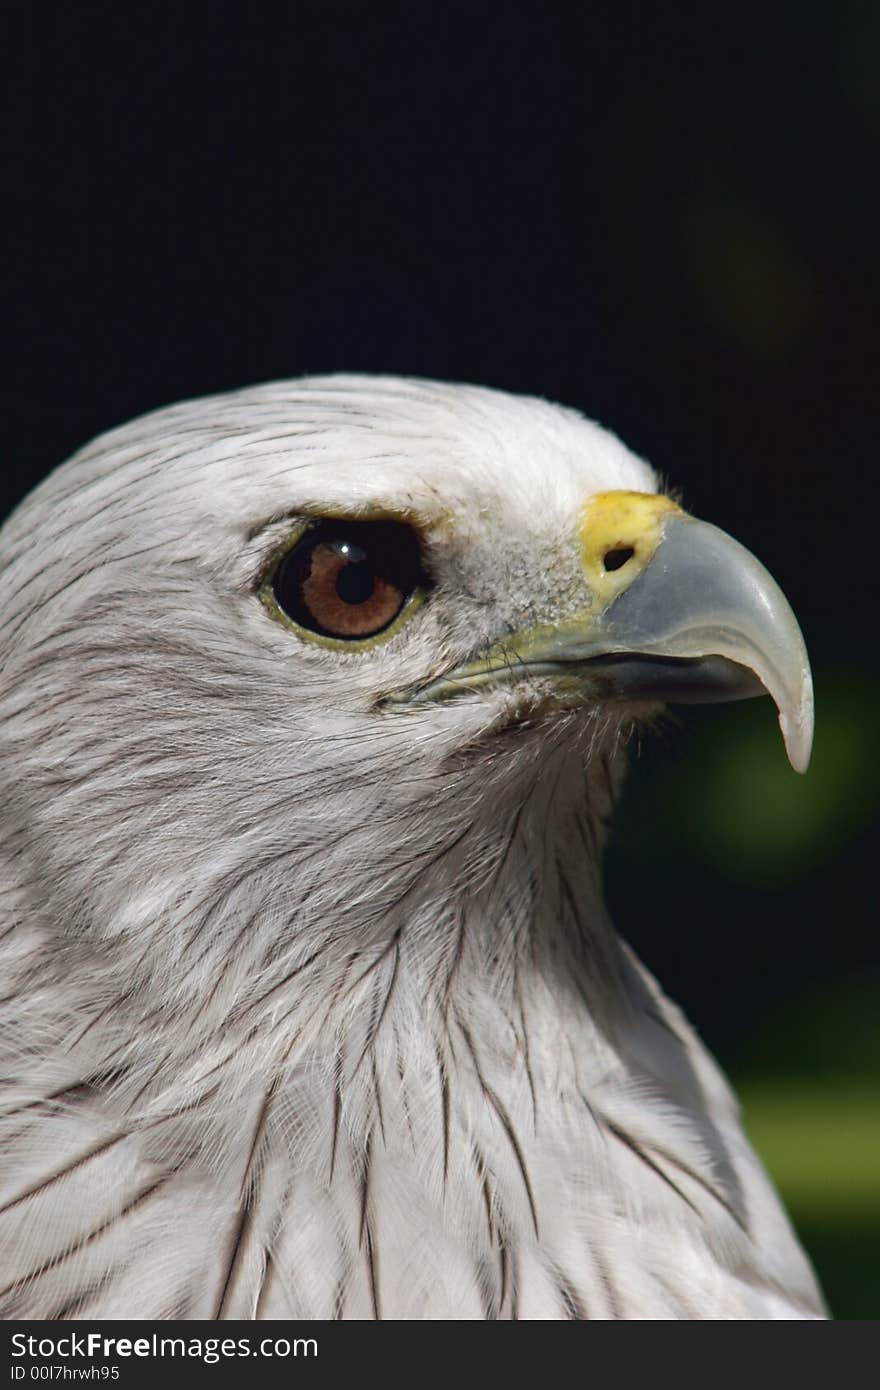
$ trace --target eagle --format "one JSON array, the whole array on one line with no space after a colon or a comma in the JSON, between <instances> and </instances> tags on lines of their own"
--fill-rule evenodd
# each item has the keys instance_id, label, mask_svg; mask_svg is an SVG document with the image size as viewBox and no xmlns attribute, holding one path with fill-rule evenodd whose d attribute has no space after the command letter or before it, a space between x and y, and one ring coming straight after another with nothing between
<instances>
[{"instance_id":1,"label":"eagle","mask_svg":"<svg viewBox=\"0 0 880 1390\"><path fill-rule=\"evenodd\" d=\"M602 891L602 848L632 741L664 716L666 703L772 696L791 764L805 770L812 736L812 680L799 625L774 579L740 543L692 515L615 436L568 407L486 388L388 376L335 375L274 382L163 408L100 436L48 476L16 509L0 531L0 970L0 1314L7 1319L809 1319L827 1316L815 1276L740 1122L736 1100L713 1058L610 922Z\"/></svg>"}]
</instances>

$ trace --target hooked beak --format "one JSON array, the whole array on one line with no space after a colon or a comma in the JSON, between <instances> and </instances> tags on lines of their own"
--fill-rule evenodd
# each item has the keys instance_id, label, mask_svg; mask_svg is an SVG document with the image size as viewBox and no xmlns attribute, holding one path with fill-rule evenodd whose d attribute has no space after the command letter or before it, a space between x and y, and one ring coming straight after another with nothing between
<instances>
[{"instance_id":1,"label":"hooked beak","mask_svg":"<svg viewBox=\"0 0 880 1390\"><path fill-rule=\"evenodd\" d=\"M809 762L813 729L813 701L810 668L801 632L790 606L772 577L747 549L718 528L685 514L668 498L642 493L610 492L593 497L580 520L579 541L590 601L575 617L513 633L474 659L398 699L411 703L449 699L478 687L509 682L527 676L547 676L568 702L656 700L683 703L719 702L769 694L777 706L783 739L792 767L803 773Z\"/></svg>"}]
</instances>

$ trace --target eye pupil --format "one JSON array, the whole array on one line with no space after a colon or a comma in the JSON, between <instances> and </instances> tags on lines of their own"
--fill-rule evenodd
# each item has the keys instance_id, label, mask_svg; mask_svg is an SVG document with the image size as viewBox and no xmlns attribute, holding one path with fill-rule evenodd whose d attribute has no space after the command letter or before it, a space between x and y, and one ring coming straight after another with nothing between
<instances>
[{"instance_id":1,"label":"eye pupil","mask_svg":"<svg viewBox=\"0 0 880 1390\"><path fill-rule=\"evenodd\" d=\"M375 587L375 577L369 562L363 561L359 563L348 563L340 571L336 580L336 591L342 601L351 605L357 605L366 602L373 594Z\"/></svg>"},{"instance_id":2,"label":"eye pupil","mask_svg":"<svg viewBox=\"0 0 880 1390\"><path fill-rule=\"evenodd\" d=\"M354 641L374 636L390 626L416 590L426 586L417 537L409 526L399 523L346 522L327 519L312 525L284 555L271 579L272 594L279 609L298 626L319 635Z\"/></svg>"}]
</instances>

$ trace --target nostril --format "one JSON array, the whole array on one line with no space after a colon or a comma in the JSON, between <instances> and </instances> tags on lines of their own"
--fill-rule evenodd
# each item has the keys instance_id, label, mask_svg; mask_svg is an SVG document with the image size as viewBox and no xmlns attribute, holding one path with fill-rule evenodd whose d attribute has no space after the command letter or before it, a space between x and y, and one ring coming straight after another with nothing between
<instances>
[{"instance_id":1,"label":"nostril","mask_svg":"<svg viewBox=\"0 0 880 1390\"><path fill-rule=\"evenodd\" d=\"M614 571L620 569L631 559L634 554L634 547L630 546L617 546L609 549L604 556L604 567L606 571Z\"/></svg>"}]
</instances>

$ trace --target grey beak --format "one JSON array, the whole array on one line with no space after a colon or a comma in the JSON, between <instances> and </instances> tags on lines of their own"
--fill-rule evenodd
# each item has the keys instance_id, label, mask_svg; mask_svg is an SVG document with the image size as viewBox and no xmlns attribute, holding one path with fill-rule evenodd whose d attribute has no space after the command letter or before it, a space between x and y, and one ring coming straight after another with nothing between
<instances>
[{"instance_id":1,"label":"grey beak","mask_svg":"<svg viewBox=\"0 0 880 1390\"><path fill-rule=\"evenodd\" d=\"M809 661L799 625L786 598L770 574L746 548L718 528L679 512L664 519L661 540L651 561L601 617L601 633L594 636L593 657L632 654L694 664L691 670L670 668L666 674L671 686L663 698L673 701L737 699L767 692L777 705L781 731L790 762L797 771L804 772L809 764L813 733L813 693Z\"/></svg>"}]
</instances>

